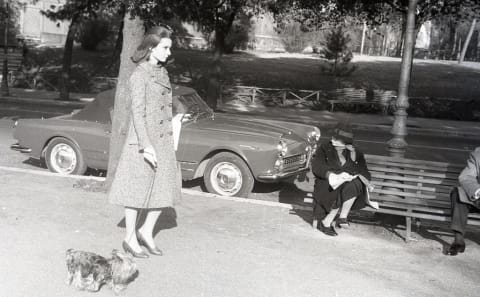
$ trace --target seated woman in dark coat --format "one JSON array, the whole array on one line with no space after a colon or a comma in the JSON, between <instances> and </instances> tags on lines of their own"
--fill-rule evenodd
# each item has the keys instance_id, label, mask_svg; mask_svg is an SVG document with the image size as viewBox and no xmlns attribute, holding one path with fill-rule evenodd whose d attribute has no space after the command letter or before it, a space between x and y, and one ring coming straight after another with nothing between
<instances>
[{"instance_id":1,"label":"seated woman in dark coat","mask_svg":"<svg viewBox=\"0 0 480 297\"><path fill-rule=\"evenodd\" d=\"M353 133L348 127L343 126L334 130L334 134L330 140L320 144L315 153L312 163L312 171L315 177L314 196L314 215L319 221L317 228L324 233L331 236L338 235L332 224L341 207L340 214L336 224L340 227L348 227L347 217L351 209L360 209L366 206L369 202L368 198L367 187L371 187L369 181L371 177L366 165L364 155L358 149L353 146Z\"/></svg>"}]
</instances>

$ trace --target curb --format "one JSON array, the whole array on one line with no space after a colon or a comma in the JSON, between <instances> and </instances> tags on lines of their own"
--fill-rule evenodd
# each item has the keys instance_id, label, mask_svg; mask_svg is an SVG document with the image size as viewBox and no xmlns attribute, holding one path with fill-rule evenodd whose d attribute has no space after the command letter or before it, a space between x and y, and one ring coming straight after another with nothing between
<instances>
[{"instance_id":1,"label":"curb","mask_svg":"<svg viewBox=\"0 0 480 297\"><path fill-rule=\"evenodd\" d=\"M189 189L182 188L181 192L184 194L206 198L220 199L221 200L238 202L273 207L281 208L291 210L311 210L311 207L294 204L276 202L235 197L222 196L210 193L207 193ZM18 173L31 174L52 177L60 177L69 179L84 180L105 181L105 177L90 176L72 175L67 175L45 171L30 169L15 168L15 167L0 166L0 170Z\"/></svg>"}]
</instances>

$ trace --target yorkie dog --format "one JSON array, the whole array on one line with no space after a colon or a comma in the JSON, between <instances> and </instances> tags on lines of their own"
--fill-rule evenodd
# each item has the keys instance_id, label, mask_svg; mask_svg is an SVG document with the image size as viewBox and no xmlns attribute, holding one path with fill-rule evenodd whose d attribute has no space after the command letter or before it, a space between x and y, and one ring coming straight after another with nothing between
<instances>
[{"instance_id":1,"label":"yorkie dog","mask_svg":"<svg viewBox=\"0 0 480 297\"><path fill-rule=\"evenodd\" d=\"M131 256L116 250L112 250L112 257L107 259L97 254L83 251L77 251L69 248L66 252L66 263L68 272L67 279L67 284L71 285L80 290L95 292L99 291L104 284L107 284L116 294L125 289L129 283L133 281L138 276L138 272L136 264Z\"/></svg>"}]
</instances>

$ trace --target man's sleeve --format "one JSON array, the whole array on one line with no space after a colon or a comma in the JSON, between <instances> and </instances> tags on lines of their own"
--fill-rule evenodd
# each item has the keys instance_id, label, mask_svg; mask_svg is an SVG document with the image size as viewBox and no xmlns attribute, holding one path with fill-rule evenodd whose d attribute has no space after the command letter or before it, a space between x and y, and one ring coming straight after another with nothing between
<instances>
[{"instance_id":1,"label":"man's sleeve","mask_svg":"<svg viewBox=\"0 0 480 297\"><path fill-rule=\"evenodd\" d=\"M459 182L461 186L465 191L470 199L474 198L476 191L480 189L480 185L478 181L478 176L479 174L478 170L480 154L480 147L475 150L475 151L471 153L467 161L467 166L464 168L459 177Z\"/></svg>"}]
</instances>

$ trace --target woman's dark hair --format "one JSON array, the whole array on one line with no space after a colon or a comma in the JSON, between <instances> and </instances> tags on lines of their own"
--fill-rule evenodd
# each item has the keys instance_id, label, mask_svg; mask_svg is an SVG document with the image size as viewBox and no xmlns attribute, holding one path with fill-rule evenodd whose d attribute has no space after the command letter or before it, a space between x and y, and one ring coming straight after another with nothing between
<instances>
[{"instance_id":1,"label":"woman's dark hair","mask_svg":"<svg viewBox=\"0 0 480 297\"><path fill-rule=\"evenodd\" d=\"M138 63L144 60L148 60L150 56L151 49L157 46L160 42L162 38L171 38L172 32L171 27L164 25L158 25L151 28L147 30L144 38L141 44L139 45L131 58L133 62Z\"/></svg>"}]
</instances>

